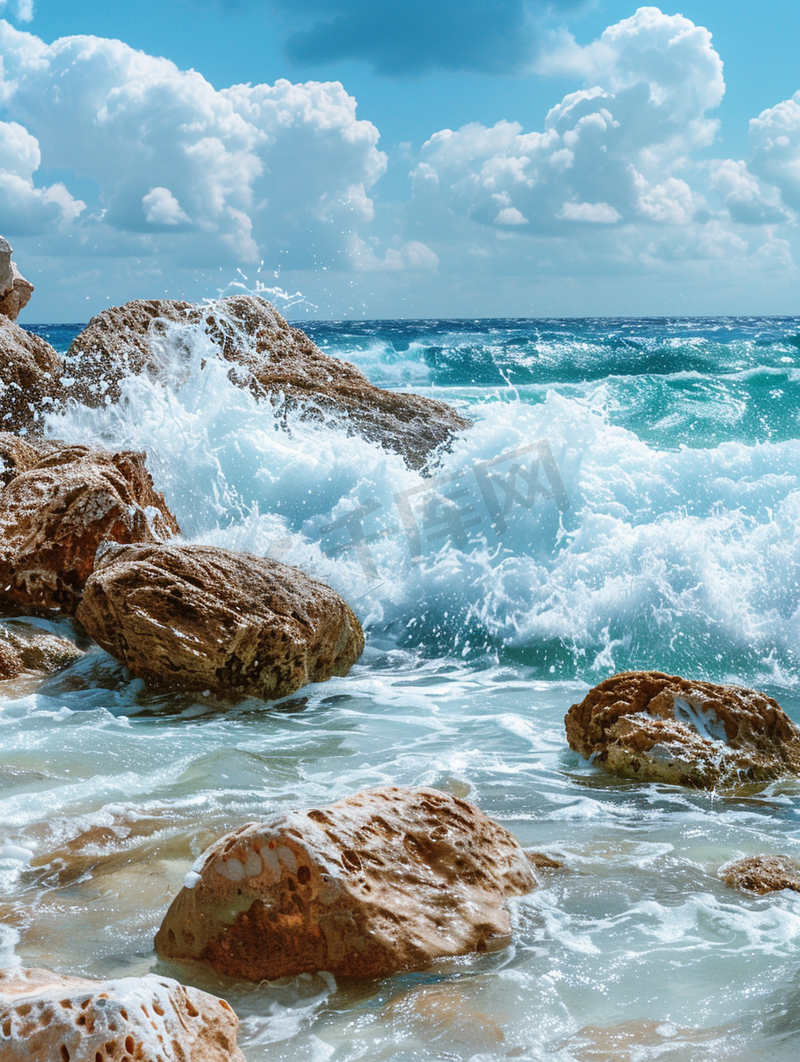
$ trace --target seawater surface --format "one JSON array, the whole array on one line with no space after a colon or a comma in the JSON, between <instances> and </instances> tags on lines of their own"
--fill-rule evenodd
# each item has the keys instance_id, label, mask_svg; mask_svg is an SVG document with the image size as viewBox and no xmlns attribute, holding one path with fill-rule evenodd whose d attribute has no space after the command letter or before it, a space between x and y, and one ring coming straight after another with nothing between
<instances>
[{"instance_id":1,"label":"seawater surface","mask_svg":"<svg viewBox=\"0 0 800 1062\"><path fill-rule=\"evenodd\" d=\"M800 894L752 898L727 890L716 874L729 859L770 851L800 856L800 782L792 780L709 794L611 780L567 748L562 716L593 685L619 669L646 668L762 689L800 723L800 318L703 319L307 322L304 327L327 353L355 362L376 384L446 399L475 421L423 477L392 454L330 422L305 420L236 386L200 331L179 325L166 336L161 380L127 379L119 405L52 416L46 430L56 437L147 450L149 468L189 540L271 555L325 580L348 600L365 626L368 650L349 676L311 687L273 705L154 694L98 649L46 683L0 683L0 951L4 961L102 977L162 971L227 997L240 1015L247 1062L441 1060L794 1060L800 1027ZM192 862L218 835L279 810L329 802L361 789L384 784L432 785L471 799L532 848L565 861L565 870L541 873L541 888L512 904L514 933L508 948L383 981L338 984L324 973L254 987L159 963L151 939ZM79 326L35 328L64 351ZM77 638L69 622L34 621Z\"/></svg>"}]
</instances>

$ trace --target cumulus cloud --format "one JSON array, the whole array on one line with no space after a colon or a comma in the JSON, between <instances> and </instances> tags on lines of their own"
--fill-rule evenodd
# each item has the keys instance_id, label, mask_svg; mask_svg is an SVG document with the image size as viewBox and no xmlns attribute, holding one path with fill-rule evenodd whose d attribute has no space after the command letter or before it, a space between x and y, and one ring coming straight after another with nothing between
<instances>
[{"instance_id":1,"label":"cumulus cloud","mask_svg":"<svg viewBox=\"0 0 800 1062\"><path fill-rule=\"evenodd\" d=\"M412 171L413 203L411 215L441 258L438 240L479 255L481 245L506 269L530 256L529 241L561 241L548 249L549 258L576 264L575 246L580 239L582 260L613 262L616 268L633 268L635 262L748 255L772 235L752 228L785 222L790 216L780 200L800 203L800 96L760 116L752 125L757 157L753 166L731 160L702 161L695 154L713 143L719 125L713 115L725 92L721 59L714 49L709 32L682 15L668 15L646 6L610 28L585 48L563 33L542 67L549 73L581 75L585 84L549 110L541 131L526 132L519 124L501 120L490 128L478 123L435 133L424 145ZM749 225L749 233L736 233L731 225Z\"/></svg>"},{"instance_id":2,"label":"cumulus cloud","mask_svg":"<svg viewBox=\"0 0 800 1062\"><path fill-rule=\"evenodd\" d=\"M240 85L218 92L201 75L133 49L119 41L83 36L62 38L51 45L0 20L0 102L14 118L5 133L14 183L6 183L0 202L0 226L10 232L25 184L30 202L31 226L34 201L40 201L41 216L70 213L63 186L34 190L31 177L40 164L92 178L98 189L98 203L83 223L98 235L116 233L120 247L182 256L198 265L245 262L283 254L296 265L336 259L348 253L350 232L374 215L369 190L386 168L385 156L377 149L378 129L356 117L356 102L339 83Z\"/></svg>"},{"instance_id":3,"label":"cumulus cloud","mask_svg":"<svg viewBox=\"0 0 800 1062\"><path fill-rule=\"evenodd\" d=\"M20 123L0 121L0 230L11 236L36 234L68 224L80 215L86 204L73 198L61 182L40 189L34 186L34 175L42 163L39 142Z\"/></svg>"}]
</instances>

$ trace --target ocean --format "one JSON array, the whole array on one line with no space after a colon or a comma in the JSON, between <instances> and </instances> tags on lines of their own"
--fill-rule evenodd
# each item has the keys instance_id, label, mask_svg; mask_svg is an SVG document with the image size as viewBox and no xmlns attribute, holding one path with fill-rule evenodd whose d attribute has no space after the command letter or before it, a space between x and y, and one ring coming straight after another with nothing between
<instances>
[{"instance_id":1,"label":"ocean","mask_svg":"<svg viewBox=\"0 0 800 1062\"><path fill-rule=\"evenodd\" d=\"M161 382L128 378L119 405L50 416L47 433L72 441L141 449L187 540L270 555L324 580L351 604L366 630L367 650L350 673L271 704L152 693L98 648L45 683L0 683L0 960L96 977L163 972L226 997L241 1017L240 1045L249 1062L439 1062L443 1060L794 1062L800 1030L800 893L749 897L724 887L716 872L734 857L779 852L800 857L800 779L707 793L613 779L568 750L562 717L591 687L620 669L648 669L762 689L800 724L800 318L747 318L302 322L302 326L328 354L354 362L379 386L445 399L474 421L424 475L338 424L304 421L232 384L200 332L183 329ZM564 870L541 873L541 888L512 903L513 939L503 950L444 961L424 971L375 982L340 983L325 973L259 985L233 982L160 962L153 952L152 936L195 858L219 835L280 810L329 802L363 789L388 784L435 786L473 801L530 847L565 862ZM29 326L63 351L82 326ZM34 622L77 638L68 620Z\"/></svg>"}]
</instances>

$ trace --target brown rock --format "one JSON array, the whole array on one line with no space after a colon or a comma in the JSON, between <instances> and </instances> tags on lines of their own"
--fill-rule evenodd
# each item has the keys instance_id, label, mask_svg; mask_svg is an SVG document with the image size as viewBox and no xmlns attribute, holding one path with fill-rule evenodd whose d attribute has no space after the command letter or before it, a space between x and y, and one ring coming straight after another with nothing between
<instances>
[{"instance_id":1,"label":"brown rock","mask_svg":"<svg viewBox=\"0 0 800 1062\"><path fill-rule=\"evenodd\" d=\"M11 258L13 251L5 238L0 235L0 297L10 290L13 284L13 270Z\"/></svg>"},{"instance_id":2,"label":"brown rock","mask_svg":"<svg viewBox=\"0 0 800 1062\"><path fill-rule=\"evenodd\" d=\"M0 431L29 431L41 422L43 414L63 397L60 381L63 369L61 357L45 340L22 329L6 316L0 315Z\"/></svg>"},{"instance_id":3,"label":"brown rock","mask_svg":"<svg viewBox=\"0 0 800 1062\"><path fill-rule=\"evenodd\" d=\"M34 285L20 274L16 264L12 261L11 265L12 273L12 284L0 297L0 315L4 315L14 322L28 303L34 290Z\"/></svg>"},{"instance_id":4,"label":"brown rock","mask_svg":"<svg viewBox=\"0 0 800 1062\"><path fill-rule=\"evenodd\" d=\"M0 1061L5 1062L178 1062L246 1062L237 1045L238 1019L227 1002L200 990L184 986L173 979L150 975L140 978L122 978L103 982L59 975L43 969L9 969L0 972Z\"/></svg>"},{"instance_id":5,"label":"brown rock","mask_svg":"<svg viewBox=\"0 0 800 1062\"><path fill-rule=\"evenodd\" d=\"M800 893L800 863L786 855L761 855L743 859L720 868L719 875L727 886L743 891L760 895L786 889Z\"/></svg>"},{"instance_id":6,"label":"brown rock","mask_svg":"<svg viewBox=\"0 0 800 1062\"><path fill-rule=\"evenodd\" d=\"M800 731L772 698L745 688L691 681L657 672L627 672L613 676L592 689L582 702L571 707L565 719L568 743L573 750L618 775L644 781L656 781L700 787L775 779L783 775L800 773Z\"/></svg>"},{"instance_id":7,"label":"brown rock","mask_svg":"<svg viewBox=\"0 0 800 1062\"><path fill-rule=\"evenodd\" d=\"M145 454L130 452L112 453L84 446L35 440L20 441L0 434L0 454L3 460L5 485L0 487L0 608L60 609L72 615L94 563L95 553L100 542L154 542L180 531L161 494L156 492L144 464Z\"/></svg>"},{"instance_id":8,"label":"brown rock","mask_svg":"<svg viewBox=\"0 0 800 1062\"><path fill-rule=\"evenodd\" d=\"M67 639L54 635L31 624L16 620L0 623L0 680L15 677L25 672L53 673L65 667L83 655L83 651Z\"/></svg>"},{"instance_id":9,"label":"brown rock","mask_svg":"<svg viewBox=\"0 0 800 1062\"><path fill-rule=\"evenodd\" d=\"M671 1058L691 1059L696 1052L691 1048L718 1040L730 1030L723 1025L704 1029L680 1027L669 1021L658 1021L650 1019L633 1019L611 1026L586 1026L554 1046L555 1050L578 1062L640 1062L644 1059ZM727 1052L719 1057L730 1057Z\"/></svg>"},{"instance_id":10,"label":"brown rock","mask_svg":"<svg viewBox=\"0 0 800 1062\"><path fill-rule=\"evenodd\" d=\"M411 467L422 467L434 450L472 423L444 403L415 395L384 390L372 384L354 365L326 355L301 331L290 326L270 303L255 296L234 296L205 307L167 300L135 301L100 313L74 341L66 358L80 383L80 400L89 404L102 402L107 394L116 398L120 378L130 372L145 372L158 377L181 356L181 345L174 334L175 323L202 324L223 356L236 365L230 377L249 386L257 396L279 396L287 408L301 408L307 417L318 418L333 415L359 434L401 454Z\"/></svg>"},{"instance_id":11,"label":"brown rock","mask_svg":"<svg viewBox=\"0 0 800 1062\"><path fill-rule=\"evenodd\" d=\"M87 583L77 617L89 633L105 649L151 685L174 690L209 691L228 697L254 696L269 699L285 696L306 684L346 674L364 649L363 630L351 609L333 590L297 569L272 560L208 546L157 545L109 548L98 557L94 573Z\"/></svg>"},{"instance_id":12,"label":"brown rock","mask_svg":"<svg viewBox=\"0 0 800 1062\"><path fill-rule=\"evenodd\" d=\"M220 840L201 857L167 913L155 940L157 951L167 958L200 961L227 975L258 981L322 970L344 977L382 977L400 970L422 968L441 957L485 950L508 941L510 924L505 898L530 891L537 883L529 862L515 838L469 803L436 790L387 788L354 795L326 807L278 815L262 824L249 824Z\"/></svg>"}]
</instances>

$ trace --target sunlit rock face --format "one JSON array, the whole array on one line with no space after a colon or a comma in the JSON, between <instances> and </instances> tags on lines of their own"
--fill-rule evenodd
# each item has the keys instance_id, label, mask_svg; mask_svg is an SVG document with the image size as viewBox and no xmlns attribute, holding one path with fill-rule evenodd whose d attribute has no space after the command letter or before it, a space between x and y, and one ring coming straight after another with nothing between
<instances>
[{"instance_id":1,"label":"sunlit rock face","mask_svg":"<svg viewBox=\"0 0 800 1062\"><path fill-rule=\"evenodd\" d=\"M507 942L511 924L506 899L532 890L537 884L530 862L514 837L469 803L434 789L387 788L360 793L328 806L279 815L263 823L250 824L221 839L200 858L169 910L156 937L157 952L168 958L199 961L226 975L258 980L323 970L345 977L380 977L402 970L423 968L439 957L485 950Z\"/></svg>"},{"instance_id":2,"label":"sunlit rock face","mask_svg":"<svg viewBox=\"0 0 800 1062\"><path fill-rule=\"evenodd\" d=\"M436 449L450 441L454 433L470 426L470 422L445 403L415 395L384 390L372 384L356 366L323 353L303 331L290 326L272 304L256 296L234 296L203 306L169 300L136 301L99 313L73 342L66 359L75 382L71 391L83 404L98 404L118 398L120 379L131 373L146 373L152 377L180 374L180 361L190 337L189 328L201 329L208 342L208 356L220 355L232 363L231 378L286 409L295 408L311 419L334 417L350 430L402 455L410 467L422 468Z\"/></svg>"},{"instance_id":3,"label":"sunlit rock face","mask_svg":"<svg viewBox=\"0 0 800 1062\"><path fill-rule=\"evenodd\" d=\"M0 609L60 610L73 615L94 562L98 546L105 541L129 542L156 541L178 533L178 525L145 468L145 454L129 451L114 453L91 447L27 438L23 441L7 433L0 433L0 563Z\"/></svg>"},{"instance_id":4,"label":"sunlit rock face","mask_svg":"<svg viewBox=\"0 0 800 1062\"><path fill-rule=\"evenodd\" d=\"M104 648L155 689L208 691L230 698L253 696L270 699L288 695L307 683L346 674L364 649L364 635L350 607L332 589L297 569L269 559L208 546L165 545L110 547L98 555L93 576L88 580L77 616L88 632Z\"/></svg>"},{"instance_id":5,"label":"sunlit rock face","mask_svg":"<svg viewBox=\"0 0 800 1062\"><path fill-rule=\"evenodd\" d=\"M11 260L12 249L6 240L0 236L0 315L15 321L19 313L27 304L35 287L19 273L16 263Z\"/></svg>"},{"instance_id":6,"label":"sunlit rock face","mask_svg":"<svg viewBox=\"0 0 800 1062\"><path fill-rule=\"evenodd\" d=\"M11 969L0 971L0 1058L5 1062L125 1062L246 1062L237 1045L238 1019L226 1001L168 978L151 975L103 981L61 976L45 969Z\"/></svg>"},{"instance_id":7,"label":"sunlit rock face","mask_svg":"<svg viewBox=\"0 0 800 1062\"><path fill-rule=\"evenodd\" d=\"M44 413L55 406L63 397L61 382L63 363L57 352L43 339L22 329L9 318L0 313L0 431L20 432L33 430L41 423Z\"/></svg>"},{"instance_id":8,"label":"sunlit rock face","mask_svg":"<svg viewBox=\"0 0 800 1062\"><path fill-rule=\"evenodd\" d=\"M800 863L786 855L760 855L747 858L728 864L720 869L719 875L726 885L741 891L761 895L786 889L800 893Z\"/></svg>"},{"instance_id":9,"label":"sunlit rock face","mask_svg":"<svg viewBox=\"0 0 800 1062\"><path fill-rule=\"evenodd\" d=\"M584 757L618 775L644 781L658 781L697 787L707 787L773 779L784 775L800 773L800 731L773 699L747 688L692 681L658 672L626 672L611 677L591 690L582 703L571 706L565 720L569 746Z\"/></svg>"}]
</instances>

